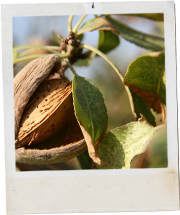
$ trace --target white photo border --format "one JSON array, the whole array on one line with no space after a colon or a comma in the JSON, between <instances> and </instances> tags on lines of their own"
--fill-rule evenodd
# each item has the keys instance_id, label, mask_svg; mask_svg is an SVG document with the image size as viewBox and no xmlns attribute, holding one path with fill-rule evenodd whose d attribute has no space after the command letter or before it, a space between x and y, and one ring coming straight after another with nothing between
<instances>
[{"instance_id":1,"label":"white photo border","mask_svg":"<svg viewBox=\"0 0 180 215\"><path fill-rule=\"evenodd\" d=\"M33 213L48 213L71 212L102 212L125 211L136 211L179 210L178 148L177 111L176 61L175 40L175 22L174 1L130 1L126 2L121 2L101 3L94 2L94 10L91 3L70 3L48 4L28 4L2 5L2 49L4 102L4 128L6 167L7 212L10 214ZM82 170L60 171L16 172L15 167L14 130L14 111L13 82L12 17L17 16L42 16L96 14L127 14L129 13L164 13L165 39L165 64L166 69L167 127L168 155L168 168L146 169L104 170Z\"/></svg>"}]
</instances>

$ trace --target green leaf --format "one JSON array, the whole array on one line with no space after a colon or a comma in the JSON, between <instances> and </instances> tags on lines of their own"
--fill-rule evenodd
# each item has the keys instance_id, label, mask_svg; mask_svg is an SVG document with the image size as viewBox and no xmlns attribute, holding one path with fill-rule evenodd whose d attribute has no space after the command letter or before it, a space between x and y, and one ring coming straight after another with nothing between
<instances>
[{"instance_id":1,"label":"green leaf","mask_svg":"<svg viewBox=\"0 0 180 215\"><path fill-rule=\"evenodd\" d=\"M70 55L65 53L63 54L57 51L59 47L57 46L45 46L31 45L24 45L22 46L15 46L14 48L18 50L25 49L30 49L34 48L35 49L39 49L46 50L46 51L54 53L60 56L61 57L67 57Z\"/></svg>"},{"instance_id":2,"label":"green leaf","mask_svg":"<svg viewBox=\"0 0 180 215\"><path fill-rule=\"evenodd\" d=\"M131 164L131 168L163 168L167 167L168 163L167 156L167 124L162 124L164 125L158 126L158 132L155 132L152 139L150 143L146 149L145 152L139 155L135 156L132 160Z\"/></svg>"},{"instance_id":3,"label":"green leaf","mask_svg":"<svg viewBox=\"0 0 180 215\"><path fill-rule=\"evenodd\" d=\"M135 155L143 153L148 145L156 128L150 126L144 123L138 122L133 122L128 124L109 131L106 134L103 138L99 145L99 147L97 151L101 160L101 161L106 163L106 167L103 167L105 169L126 169L130 168L130 163L132 159ZM96 168L103 168L101 167L100 167L96 164Z\"/></svg>"},{"instance_id":4,"label":"green leaf","mask_svg":"<svg viewBox=\"0 0 180 215\"><path fill-rule=\"evenodd\" d=\"M143 48L150 49L150 50L159 51L164 49L164 39L160 37L143 33L143 32L138 31L134 29L119 21L117 21L109 17L108 18L108 19L113 25L115 29L121 32L121 36L125 39Z\"/></svg>"},{"instance_id":5,"label":"green leaf","mask_svg":"<svg viewBox=\"0 0 180 215\"><path fill-rule=\"evenodd\" d=\"M105 131L108 117L107 115L107 111L102 94L92 81L80 76L76 74L73 79L73 88L72 86L73 94L73 100L74 104L75 114L80 123L86 130L90 135L94 143L102 136Z\"/></svg>"},{"instance_id":6,"label":"green leaf","mask_svg":"<svg viewBox=\"0 0 180 215\"><path fill-rule=\"evenodd\" d=\"M78 160L82 169L92 169L92 162L91 158L90 158L87 150L85 151L79 155L77 157Z\"/></svg>"},{"instance_id":7,"label":"green leaf","mask_svg":"<svg viewBox=\"0 0 180 215\"><path fill-rule=\"evenodd\" d=\"M96 53L94 52L89 52L89 57L88 57L84 59L80 59L72 65L76 66L89 66L91 63L93 59L96 55Z\"/></svg>"},{"instance_id":8,"label":"green leaf","mask_svg":"<svg viewBox=\"0 0 180 215\"><path fill-rule=\"evenodd\" d=\"M110 31L99 31L99 39L98 48L101 52L106 53L112 50L118 46L120 42L119 39L119 37L117 35Z\"/></svg>"},{"instance_id":9,"label":"green leaf","mask_svg":"<svg viewBox=\"0 0 180 215\"><path fill-rule=\"evenodd\" d=\"M142 55L133 61L129 66L126 74L124 78L124 84L130 87L131 91L142 97L147 103L149 108L153 107L152 108L159 113L161 110L160 103L166 104L166 90L164 82L165 64L165 56L164 52L156 52L158 53L154 53L143 55Z\"/></svg>"},{"instance_id":10,"label":"green leaf","mask_svg":"<svg viewBox=\"0 0 180 215\"><path fill-rule=\"evenodd\" d=\"M155 118L148 106L146 102L145 102L143 98L137 95L131 91L132 99L133 99L134 109L135 112L138 120L139 119L141 118L141 113L144 116L151 125L156 126Z\"/></svg>"},{"instance_id":11,"label":"green leaf","mask_svg":"<svg viewBox=\"0 0 180 215\"><path fill-rule=\"evenodd\" d=\"M149 19L156 21L163 21L164 19L164 14L162 13L143 13L139 14L128 14L128 16L136 16Z\"/></svg>"},{"instance_id":12,"label":"green leaf","mask_svg":"<svg viewBox=\"0 0 180 215\"><path fill-rule=\"evenodd\" d=\"M36 55L32 55L18 58L13 61L13 65L17 64L18 63L23 61L35 59L43 56L47 56L49 54L38 54Z\"/></svg>"},{"instance_id":13,"label":"green leaf","mask_svg":"<svg viewBox=\"0 0 180 215\"><path fill-rule=\"evenodd\" d=\"M77 35L87 32L93 31L96 30L100 30L113 31L119 33L121 33L116 29L114 29L113 25L106 19L102 17L97 17L99 18L96 18L89 20L86 22L85 22L83 26L78 30Z\"/></svg>"},{"instance_id":14,"label":"green leaf","mask_svg":"<svg viewBox=\"0 0 180 215\"><path fill-rule=\"evenodd\" d=\"M28 49L22 52L18 55L18 58L20 58L33 53L34 52L38 50L40 50L40 48L31 48L33 49Z\"/></svg>"}]
</instances>

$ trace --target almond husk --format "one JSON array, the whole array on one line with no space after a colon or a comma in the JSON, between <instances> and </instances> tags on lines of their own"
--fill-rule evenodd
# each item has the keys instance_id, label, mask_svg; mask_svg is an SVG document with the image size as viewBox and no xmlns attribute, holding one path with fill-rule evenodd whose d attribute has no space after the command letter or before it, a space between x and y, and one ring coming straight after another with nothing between
<instances>
[{"instance_id":1,"label":"almond husk","mask_svg":"<svg viewBox=\"0 0 180 215\"><path fill-rule=\"evenodd\" d=\"M30 145L30 146L27 145L16 149L16 161L20 163L37 164L49 164L63 162L71 159L75 157L86 150L87 148L86 143L83 137L82 133L75 116L73 112L68 119L60 129L52 136L48 139L39 143Z\"/></svg>"},{"instance_id":2,"label":"almond husk","mask_svg":"<svg viewBox=\"0 0 180 215\"><path fill-rule=\"evenodd\" d=\"M63 76L59 79L55 79L49 80L49 78L53 74L59 71L61 64L60 58L56 54L52 54L45 57L41 57L32 61L19 72L14 79L14 97L15 119L15 135L16 139L15 144L16 162L31 164L46 164L62 162L66 161L75 157L87 149L86 143L78 123L74 114L74 109L72 99L72 84Z\"/></svg>"},{"instance_id":3,"label":"almond husk","mask_svg":"<svg viewBox=\"0 0 180 215\"><path fill-rule=\"evenodd\" d=\"M15 143L16 151L16 161L20 163L37 164L49 164L67 161L75 157L87 149L87 144L88 142L88 150L92 159L101 166L102 164L96 152L95 147L98 147L99 142L104 135L108 127L106 126L102 135L95 143L93 143L91 137L79 123L75 116L72 95L72 84L62 73L58 79L50 79L61 70L61 66L60 58L56 55L53 54L46 57L42 57L30 62L27 66L22 69L14 79L14 93L15 115L15 133L16 139Z\"/></svg>"}]
</instances>

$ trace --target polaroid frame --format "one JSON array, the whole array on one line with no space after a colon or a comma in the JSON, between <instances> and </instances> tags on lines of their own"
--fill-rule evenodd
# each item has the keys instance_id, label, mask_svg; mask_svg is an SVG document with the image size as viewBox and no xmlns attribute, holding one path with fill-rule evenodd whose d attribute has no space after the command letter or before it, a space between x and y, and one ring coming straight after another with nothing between
<instances>
[{"instance_id":1,"label":"polaroid frame","mask_svg":"<svg viewBox=\"0 0 180 215\"><path fill-rule=\"evenodd\" d=\"M38 4L2 5L2 47L3 53L2 57L3 67L4 109L5 148L6 164L6 178L7 214L46 213L75 212L96 212L141 211L179 210L178 147L177 108L176 67L175 28L175 20L174 1L128 1L105 3L94 3L94 8L92 8L92 3L78 3ZM165 35L165 60L166 76L167 98L167 129L168 151L168 168L146 169L100 170L80 170L24 172L16 172L15 167L14 129L14 109L13 76L12 25L12 17L17 16L46 16L96 14L103 14L154 13L164 13Z\"/></svg>"}]
</instances>

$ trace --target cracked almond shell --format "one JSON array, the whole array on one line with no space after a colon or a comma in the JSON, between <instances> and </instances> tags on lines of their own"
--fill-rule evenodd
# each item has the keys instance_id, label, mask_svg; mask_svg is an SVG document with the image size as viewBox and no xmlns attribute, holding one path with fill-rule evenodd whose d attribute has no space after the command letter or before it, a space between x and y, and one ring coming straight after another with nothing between
<instances>
[{"instance_id":1,"label":"cracked almond shell","mask_svg":"<svg viewBox=\"0 0 180 215\"><path fill-rule=\"evenodd\" d=\"M65 79L44 80L40 85L32 96L25 109L21 120L19 133L18 134L18 141L15 146L18 147L25 145L29 145L38 143L44 141L50 137L59 130L66 121L71 113L73 112L72 93L72 84L68 80L64 78Z\"/></svg>"},{"instance_id":2,"label":"cracked almond shell","mask_svg":"<svg viewBox=\"0 0 180 215\"><path fill-rule=\"evenodd\" d=\"M16 161L18 162L32 164L44 164L62 162L73 158L87 149L81 130L74 115L74 109L72 99L72 86L66 78L47 80L48 75L53 71L53 73L58 71L60 67L60 59L57 55L53 54L46 57L42 57L32 61L18 73L17 77L14 78L14 88L15 120L15 126L16 142ZM27 78L29 74L30 78Z\"/></svg>"}]
</instances>

